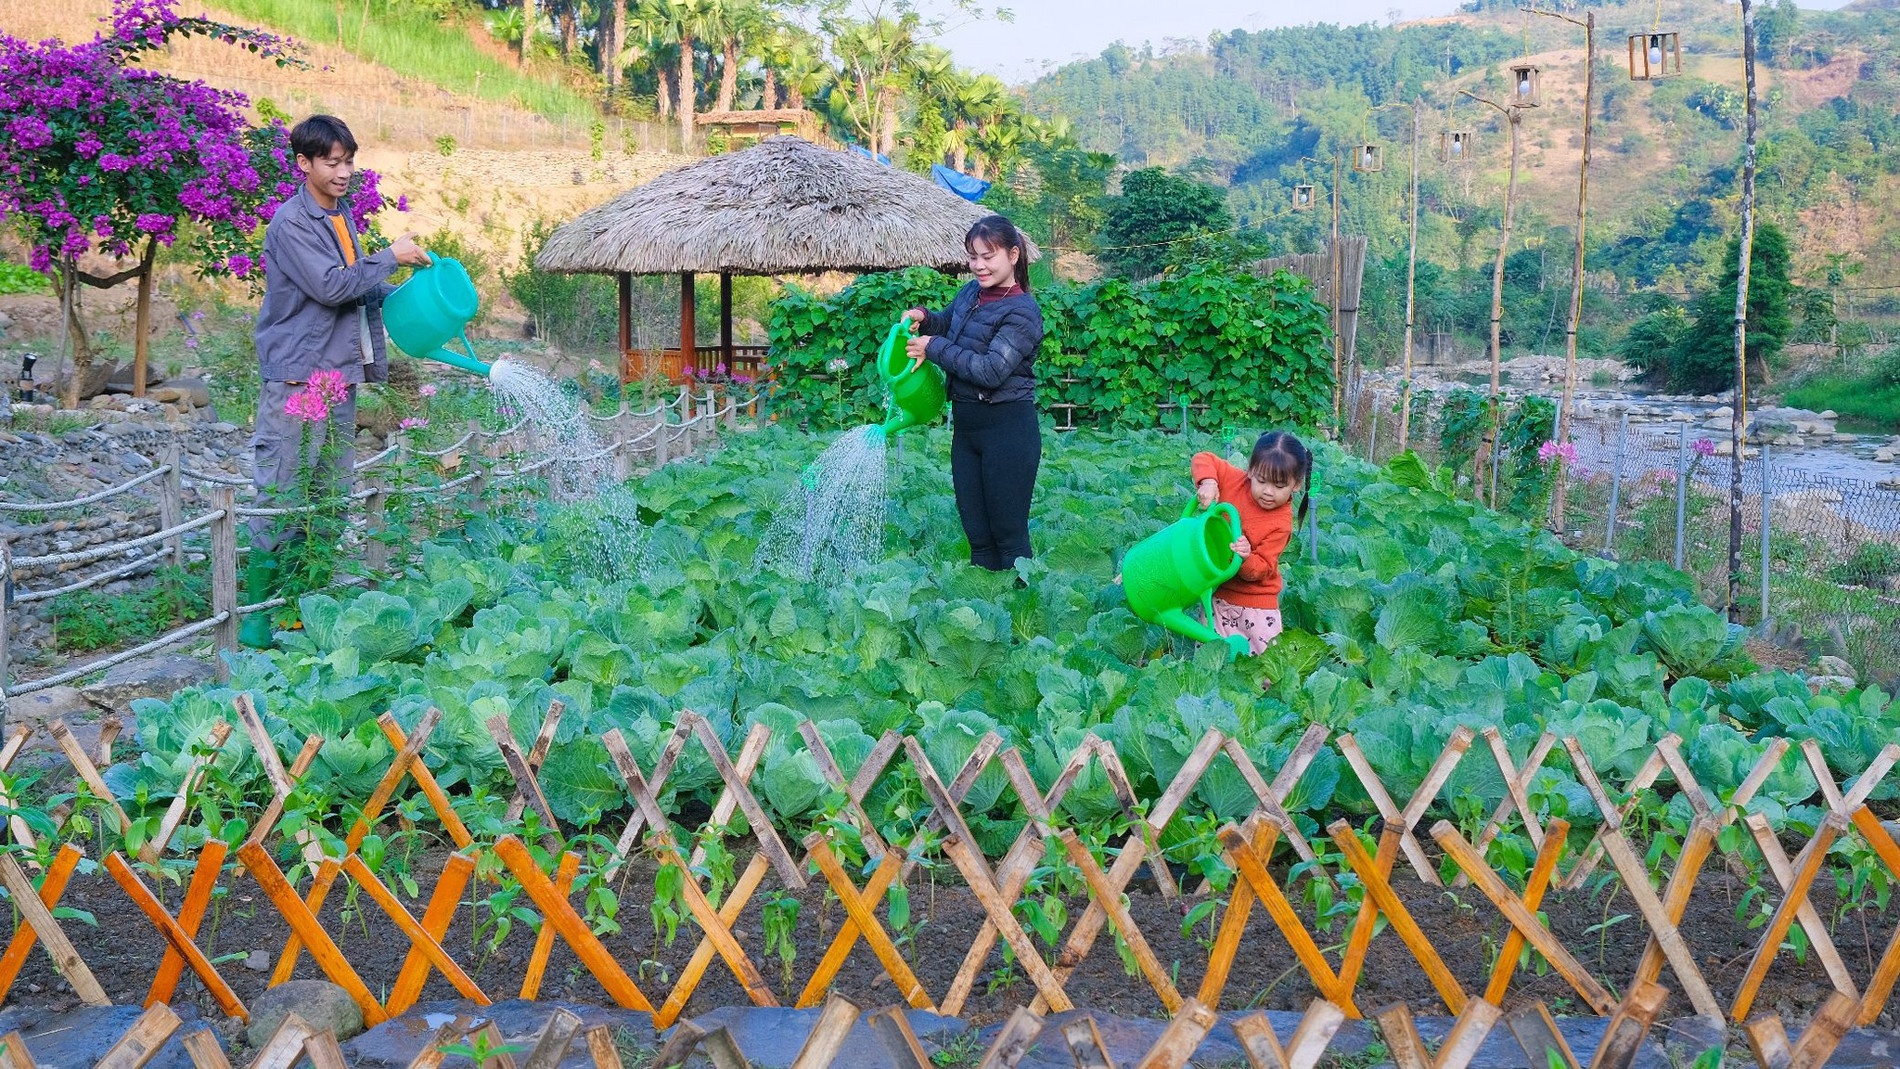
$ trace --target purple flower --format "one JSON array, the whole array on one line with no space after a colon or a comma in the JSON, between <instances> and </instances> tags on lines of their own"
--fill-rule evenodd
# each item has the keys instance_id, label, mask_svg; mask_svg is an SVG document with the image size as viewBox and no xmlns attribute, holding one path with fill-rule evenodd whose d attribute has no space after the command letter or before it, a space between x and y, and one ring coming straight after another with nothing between
<instances>
[{"instance_id":1,"label":"purple flower","mask_svg":"<svg viewBox=\"0 0 1900 1069\"><path fill-rule=\"evenodd\" d=\"M1709 457L1714 455L1716 451L1714 442L1706 438L1698 438L1692 444L1692 450L1700 457Z\"/></svg>"},{"instance_id":2,"label":"purple flower","mask_svg":"<svg viewBox=\"0 0 1900 1069\"><path fill-rule=\"evenodd\" d=\"M412 417L404 417L399 423L399 428L403 430L412 430L425 428L429 426L429 421L427 418L410 416Z\"/></svg>"},{"instance_id":3,"label":"purple flower","mask_svg":"<svg viewBox=\"0 0 1900 1069\"><path fill-rule=\"evenodd\" d=\"M402 213L406 213L410 210L406 194L398 196L396 204L396 210Z\"/></svg>"},{"instance_id":4,"label":"purple flower","mask_svg":"<svg viewBox=\"0 0 1900 1069\"><path fill-rule=\"evenodd\" d=\"M433 383L425 383L420 386L418 390L419 397L427 398L434 397L438 391L438 387Z\"/></svg>"}]
</instances>

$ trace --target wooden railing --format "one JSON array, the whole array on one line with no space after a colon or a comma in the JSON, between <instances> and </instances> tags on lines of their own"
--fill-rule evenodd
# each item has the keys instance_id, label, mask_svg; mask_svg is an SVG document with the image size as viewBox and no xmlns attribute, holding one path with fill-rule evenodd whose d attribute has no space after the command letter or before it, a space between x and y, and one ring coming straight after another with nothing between
<instances>
[{"instance_id":1,"label":"wooden railing","mask_svg":"<svg viewBox=\"0 0 1900 1069\"><path fill-rule=\"evenodd\" d=\"M750 384L762 382L769 377L768 359L771 347L760 345L734 345L729 353L715 344L694 349L694 379L705 380L720 377L717 369L724 364L724 380L733 383L742 390ZM635 382L658 376L675 386L688 381L680 348L674 347L661 349L629 349L623 353L621 375L623 382Z\"/></svg>"}]
</instances>

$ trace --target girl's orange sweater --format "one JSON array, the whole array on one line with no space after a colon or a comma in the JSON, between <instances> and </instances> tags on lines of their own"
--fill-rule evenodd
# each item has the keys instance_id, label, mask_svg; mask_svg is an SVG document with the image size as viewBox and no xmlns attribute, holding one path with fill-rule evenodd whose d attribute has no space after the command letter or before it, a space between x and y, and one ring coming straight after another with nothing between
<instances>
[{"instance_id":1,"label":"girl's orange sweater","mask_svg":"<svg viewBox=\"0 0 1900 1069\"><path fill-rule=\"evenodd\" d=\"M1216 590L1215 596L1230 604L1251 608L1278 609L1283 583L1278 561L1292 534L1294 516L1291 503L1272 510L1263 509L1252 497L1247 472L1212 453L1202 452L1194 455L1191 462L1191 477L1195 485L1210 477L1218 483L1218 500L1234 506L1240 518L1242 533L1252 547L1251 555L1243 559L1238 573Z\"/></svg>"}]
</instances>

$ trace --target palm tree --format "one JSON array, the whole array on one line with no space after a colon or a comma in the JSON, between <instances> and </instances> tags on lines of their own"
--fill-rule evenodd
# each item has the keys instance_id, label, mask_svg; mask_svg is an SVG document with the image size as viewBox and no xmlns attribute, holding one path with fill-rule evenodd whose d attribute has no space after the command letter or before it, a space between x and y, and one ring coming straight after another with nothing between
<instances>
[{"instance_id":1,"label":"palm tree","mask_svg":"<svg viewBox=\"0 0 1900 1069\"><path fill-rule=\"evenodd\" d=\"M898 108L907 75L919 51L915 33L919 18L912 12L906 12L895 19L880 16L867 21L848 20L835 24L831 49L843 62L843 68L837 83L850 95L844 116L874 151L887 154L895 147Z\"/></svg>"},{"instance_id":2,"label":"palm tree","mask_svg":"<svg viewBox=\"0 0 1900 1069\"><path fill-rule=\"evenodd\" d=\"M969 153L977 148L978 135L984 125L993 121L1009 99L1007 88L996 76L984 74L964 81L956 86L952 100L953 122L947 140L953 168L961 172L967 170Z\"/></svg>"},{"instance_id":3,"label":"palm tree","mask_svg":"<svg viewBox=\"0 0 1900 1069\"><path fill-rule=\"evenodd\" d=\"M715 109L728 112L733 106L743 54L747 44L767 39L774 30L775 16L758 0L725 0L718 18L718 35L721 40L721 79Z\"/></svg>"},{"instance_id":4,"label":"palm tree","mask_svg":"<svg viewBox=\"0 0 1900 1069\"><path fill-rule=\"evenodd\" d=\"M538 15L536 0L521 0L521 26L518 61L520 65L525 66L530 56Z\"/></svg>"},{"instance_id":5,"label":"palm tree","mask_svg":"<svg viewBox=\"0 0 1900 1069\"><path fill-rule=\"evenodd\" d=\"M695 83L695 40L717 35L722 0L655 0L660 16L668 26L670 39L678 45L677 112L683 144L690 145L694 139Z\"/></svg>"},{"instance_id":6,"label":"palm tree","mask_svg":"<svg viewBox=\"0 0 1900 1069\"><path fill-rule=\"evenodd\" d=\"M667 67L672 57L669 50L677 44L677 25L674 21L668 0L635 0L636 6L628 12L626 38L616 60L616 66L624 68L644 60L653 72L657 83L656 100L656 114L662 121L670 116L672 108L672 86Z\"/></svg>"}]
</instances>

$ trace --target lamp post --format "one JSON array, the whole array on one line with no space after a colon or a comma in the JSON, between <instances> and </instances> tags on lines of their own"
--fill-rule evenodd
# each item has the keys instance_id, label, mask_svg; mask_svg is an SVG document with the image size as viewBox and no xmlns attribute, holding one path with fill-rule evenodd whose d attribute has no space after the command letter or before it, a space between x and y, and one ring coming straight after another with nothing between
<instances>
[{"instance_id":1,"label":"lamp post","mask_svg":"<svg viewBox=\"0 0 1900 1069\"><path fill-rule=\"evenodd\" d=\"M1566 357L1563 389L1555 437L1558 442L1569 441L1574 405L1578 332L1583 300L1585 233L1592 124L1595 47L1594 12L1587 12L1583 20L1554 12L1525 8L1529 13L1562 20L1585 30L1586 64L1582 116L1582 146L1577 200L1572 289L1566 333ZM1561 536L1566 505L1566 481L1561 456L1557 461L1550 511L1550 524Z\"/></svg>"}]
</instances>

